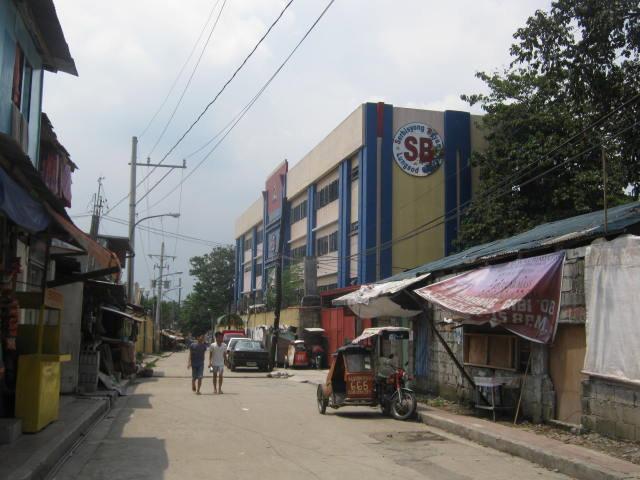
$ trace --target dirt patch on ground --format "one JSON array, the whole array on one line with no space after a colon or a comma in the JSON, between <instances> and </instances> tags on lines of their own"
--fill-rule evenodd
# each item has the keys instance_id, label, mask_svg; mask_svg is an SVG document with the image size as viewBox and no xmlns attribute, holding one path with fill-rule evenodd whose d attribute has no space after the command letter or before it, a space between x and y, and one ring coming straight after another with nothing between
<instances>
[{"instance_id":1,"label":"dirt patch on ground","mask_svg":"<svg viewBox=\"0 0 640 480\"><path fill-rule=\"evenodd\" d=\"M597 451L640 465L640 443L613 439L594 433L583 433L568 431L552 425L542 424L534 424L526 421L513 426L513 421L499 420L498 423L507 426L520 429L560 441L567 444L577 445ZM487 415L480 414L468 405L437 397L422 395L418 395L418 401L428 406L441 409L454 414L482 417Z\"/></svg>"}]
</instances>

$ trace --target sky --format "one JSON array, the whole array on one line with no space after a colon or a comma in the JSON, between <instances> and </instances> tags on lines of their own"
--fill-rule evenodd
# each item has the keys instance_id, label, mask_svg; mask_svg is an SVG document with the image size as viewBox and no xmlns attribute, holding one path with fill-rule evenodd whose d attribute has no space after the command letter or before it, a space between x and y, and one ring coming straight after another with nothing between
<instances>
[{"instance_id":1,"label":"sky","mask_svg":"<svg viewBox=\"0 0 640 480\"><path fill-rule=\"evenodd\" d=\"M326 6L329 0L294 0L279 22L214 104L164 162L179 165L187 155L187 170L174 170L137 205L138 217L179 212L181 217L144 220L139 225L203 239L209 243L180 240L139 230L136 239L136 280L146 289L158 273L149 254L159 254L163 239L167 254L177 258L168 261L170 273L182 271L183 299L195 281L188 274L190 257L209 252L213 242L234 243L234 219L258 198L270 171L285 158L293 166L361 103L382 101L398 106L438 110L455 109L481 113L460 100L460 94L486 92L475 72L500 70L508 64L513 34L536 9L547 9L550 2L539 0L516 1L500 0L434 2L425 0L336 0L298 51L244 117L208 157L211 146L193 154L226 126L263 86ZM80 227L88 230L90 203L101 176L108 204L115 207L101 223L100 233L127 236L131 136L139 136L138 161L160 161L226 82L287 3L283 0L120 0L87 3L74 0L55 0L55 6L79 74L78 78L62 73L45 75L44 110L49 116L58 136L79 168L73 175L73 201L69 213ZM138 199L169 170L157 169L139 189ZM138 167L138 180L147 175L148 167ZM190 175L181 188L176 188L183 176ZM171 290L167 298L177 299L177 290ZM201 60L194 74L194 66L202 52ZM161 135L174 109L175 115Z\"/></svg>"}]
</instances>

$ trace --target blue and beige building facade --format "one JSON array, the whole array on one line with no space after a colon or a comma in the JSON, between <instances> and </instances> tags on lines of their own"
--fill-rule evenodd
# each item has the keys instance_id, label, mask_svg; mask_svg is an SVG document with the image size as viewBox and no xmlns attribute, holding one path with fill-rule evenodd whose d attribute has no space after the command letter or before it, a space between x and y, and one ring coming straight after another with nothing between
<instances>
[{"instance_id":1,"label":"blue and beige building facade","mask_svg":"<svg viewBox=\"0 0 640 480\"><path fill-rule=\"evenodd\" d=\"M465 111L436 111L397 107L383 103L366 103L359 106L300 160L278 165L266 180L264 192L256 192L256 201L236 219L235 232L237 248L235 294L239 306L262 302L269 270L276 258L280 231L284 232L283 253L287 262L295 262L308 256L317 258L318 289L324 291L374 282L415 266L445 256L453 250L459 226L459 212L471 198L477 178L470 164L471 151L481 149L484 140L476 124L478 119Z\"/></svg>"}]
</instances>

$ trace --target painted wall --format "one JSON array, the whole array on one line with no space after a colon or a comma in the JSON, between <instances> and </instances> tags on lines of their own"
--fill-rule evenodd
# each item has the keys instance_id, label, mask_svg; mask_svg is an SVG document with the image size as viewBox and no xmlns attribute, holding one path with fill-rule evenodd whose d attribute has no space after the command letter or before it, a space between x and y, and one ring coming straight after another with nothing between
<instances>
[{"instance_id":1,"label":"painted wall","mask_svg":"<svg viewBox=\"0 0 640 480\"><path fill-rule=\"evenodd\" d=\"M31 92L31 104L29 112L29 147L27 152L33 163L37 165L39 146L40 116L42 105L42 81L43 77L42 60L28 32L22 19L15 9L13 2L3 0L0 4L0 131L7 134L11 134L11 112L12 102L11 97L16 46L16 42L19 43L29 63L33 68L33 72Z\"/></svg>"},{"instance_id":2,"label":"painted wall","mask_svg":"<svg viewBox=\"0 0 640 480\"><path fill-rule=\"evenodd\" d=\"M61 366L61 380L60 389L61 393L72 393L76 391L78 384L78 377L79 357L81 345L81 328L83 296L83 283L80 282L56 288L64 295L64 309L62 313L61 331L59 352L71 355L71 361L62 363Z\"/></svg>"},{"instance_id":3,"label":"painted wall","mask_svg":"<svg viewBox=\"0 0 640 480\"><path fill-rule=\"evenodd\" d=\"M360 105L315 147L289 170L287 191L290 198L304 191L312 183L323 176L343 160L353 154L363 143L362 131L363 123L362 105Z\"/></svg>"},{"instance_id":4,"label":"painted wall","mask_svg":"<svg viewBox=\"0 0 640 480\"><path fill-rule=\"evenodd\" d=\"M236 219L235 228L235 234L236 238L250 231L253 226L257 224L261 224L263 219L263 199L261 193L259 198L246 210Z\"/></svg>"},{"instance_id":5,"label":"painted wall","mask_svg":"<svg viewBox=\"0 0 640 480\"><path fill-rule=\"evenodd\" d=\"M242 317L245 324L250 329L263 325L272 326L274 321L274 316L273 312L261 312L257 313L253 313L250 315L243 315ZM292 308L287 308L281 311L280 324L281 327L286 326L292 326L299 327L300 309L294 307Z\"/></svg>"},{"instance_id":6,"label":"painted wall","mask_svg":"<svg viewBox=\"0 0 640 480\"><path fill-rule=\"evenodd\" d=\"M396 239L444 213L444 169L442 164L432 175L424 177L412 176L406 173L391 158L383 160L393 162L393 199L392 238ZM421 264L440 258L444 255L444 225L438 225L420 234L406 240L394 243L392 249L392 270L394 274ZM446 143L444 136L444 113L395 107L393 113L393 134L402 126L408 123L417 122L428 124L437 131Z\"/></svg>"}]
</instances>

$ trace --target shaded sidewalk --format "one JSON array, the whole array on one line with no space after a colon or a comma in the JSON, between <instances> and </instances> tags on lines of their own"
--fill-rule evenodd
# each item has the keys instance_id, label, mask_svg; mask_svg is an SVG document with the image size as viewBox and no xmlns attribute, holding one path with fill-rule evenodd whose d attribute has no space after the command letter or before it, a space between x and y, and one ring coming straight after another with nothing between
<instances>
[{"instance_id":1,"label":"shaded sidewalk","mask_svg":"<svg viewBox=\"0 0 640 480\"><path fill-rule=\"evenodd\" d=\"M4 480L28 480L45 478L47 474L72 448L92 427L98 420L108 412L115 397L85 397L61 396L59 418L39 432L34 434L22 434L13 444L0 446L0 478Z\"/></svg>"}]
</instances>

